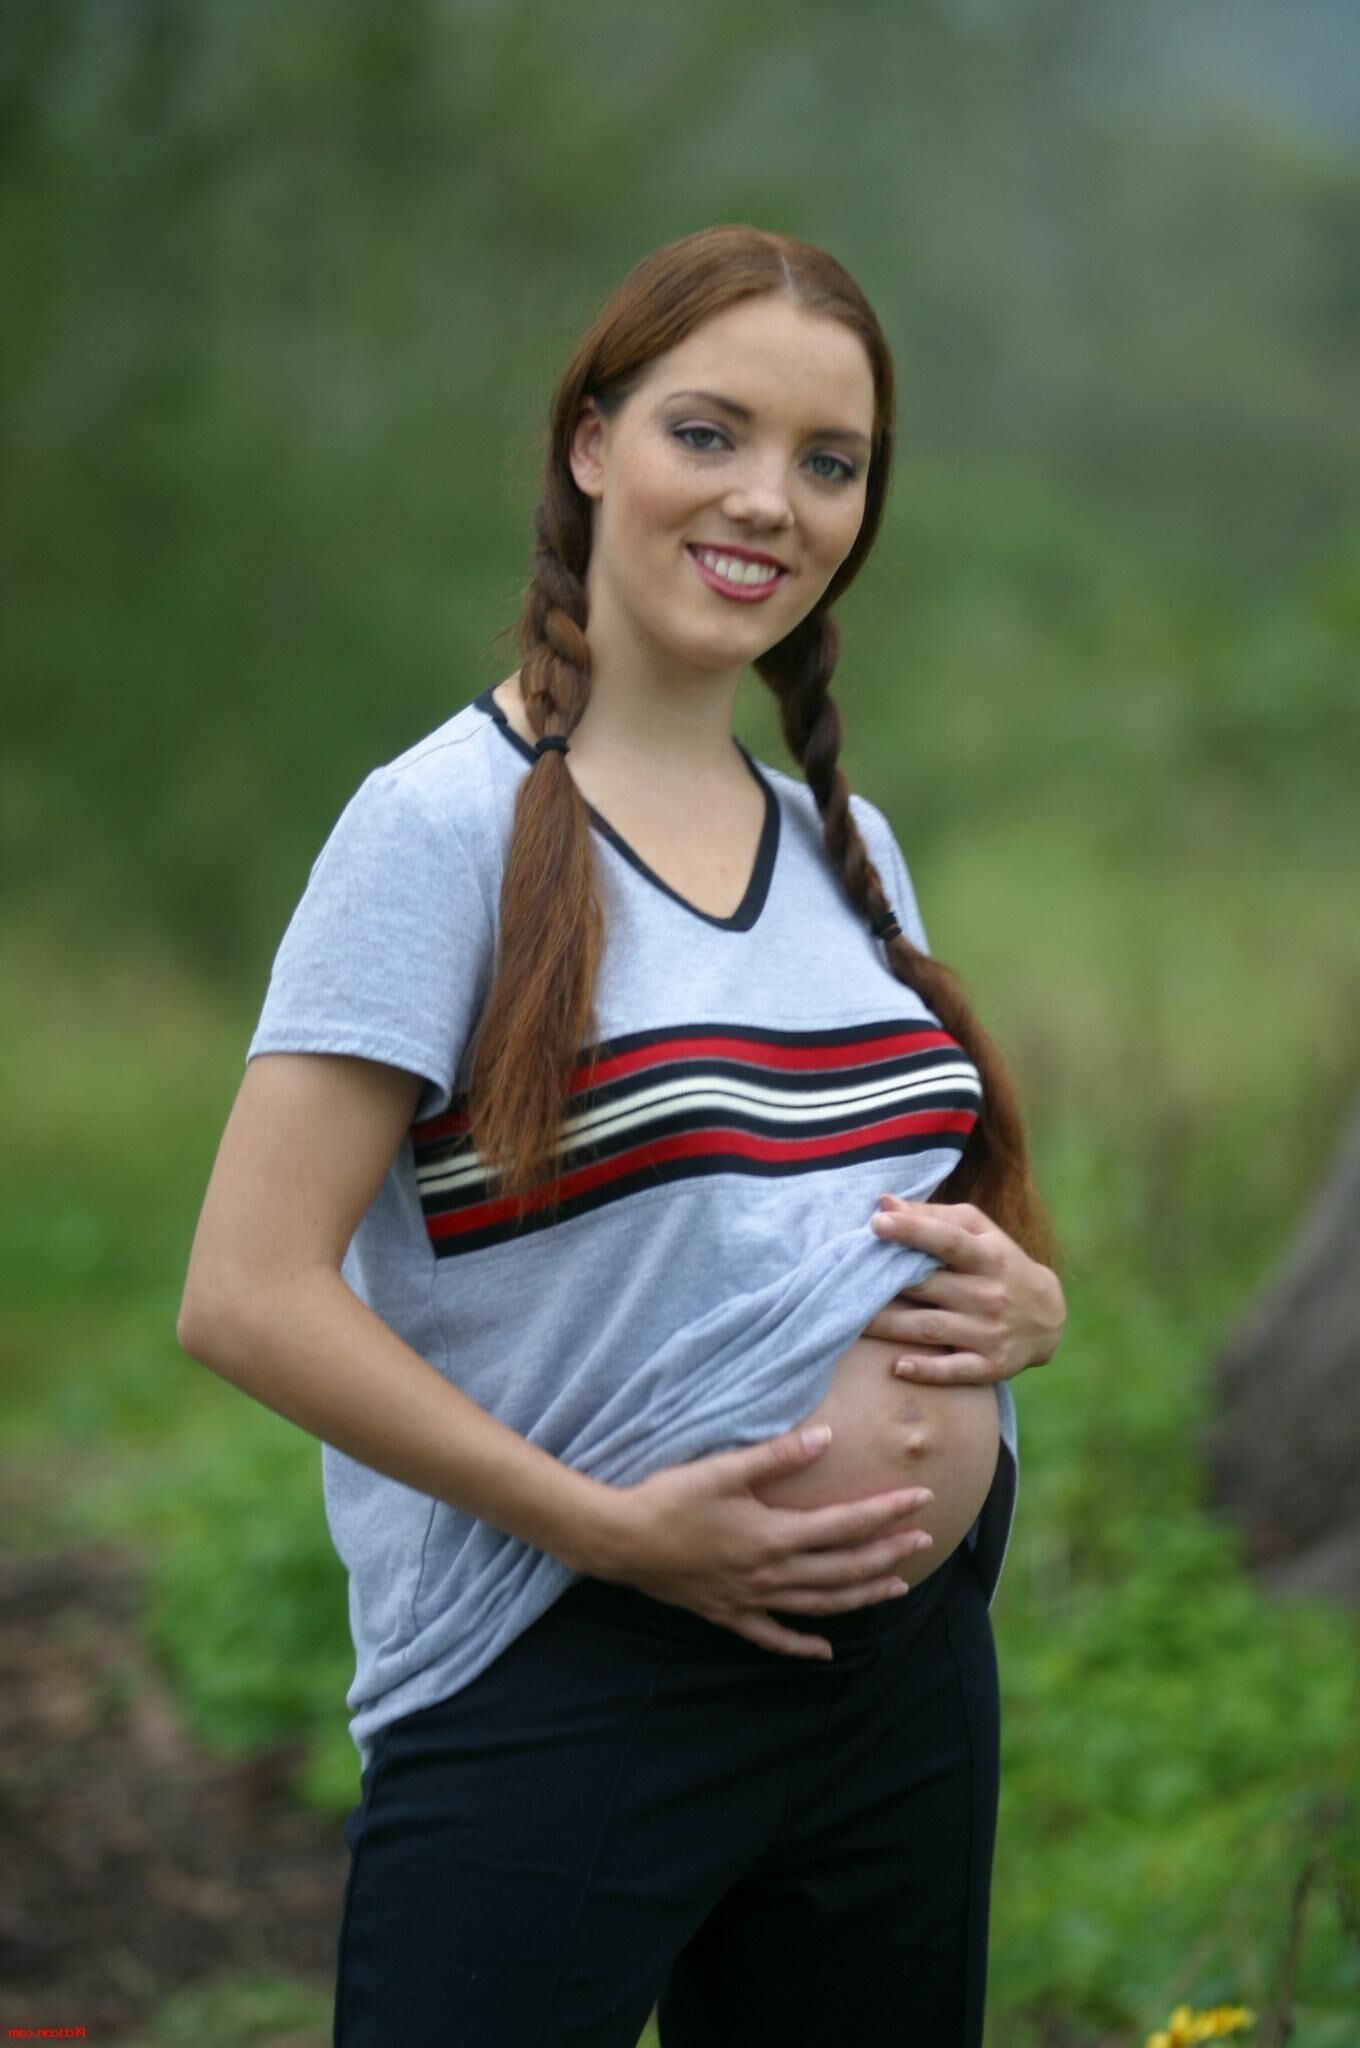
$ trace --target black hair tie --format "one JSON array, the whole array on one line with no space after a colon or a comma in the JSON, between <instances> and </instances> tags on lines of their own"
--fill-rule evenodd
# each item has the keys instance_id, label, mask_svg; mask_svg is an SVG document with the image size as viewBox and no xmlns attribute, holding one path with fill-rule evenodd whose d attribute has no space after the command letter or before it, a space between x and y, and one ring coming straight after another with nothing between
<instances>
[{"instance_id":1,"label":"black hair tie","mask_svg":"<svg viewBox=\"0 0 1360 2048\"><path fill-rule=\"evenodd\" d=\"M875 915L871 922L871 930L875 936L885 941L901 935L901 928L892 909L887 908Z\"/></svg>"},{"instance_id":2,"label":"black hair tie","mask_svg":"<svg viewBox=\"0 0 1360 2048\"><path fill-rule=\"evenodd\" d=\"M539 738L535 746L534 753L536 758L540 756L548 749L555 749L565 754L569 749L568 741L565 735L557 734L550 734Z\"/></svg>"}]
</instances>

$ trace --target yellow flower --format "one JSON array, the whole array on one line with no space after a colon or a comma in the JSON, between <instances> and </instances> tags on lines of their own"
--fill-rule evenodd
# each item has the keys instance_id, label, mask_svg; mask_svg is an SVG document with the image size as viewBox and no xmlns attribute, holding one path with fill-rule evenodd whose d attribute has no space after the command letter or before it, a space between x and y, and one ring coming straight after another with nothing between
<instances>
[{"instance_id":1,"label":"yellow flower","mask_svg":"<svg viewBox=\"0 0 1360 2048\"><path fill-rule=\"evenodd\" d=\"M1250 2026L1255 2018L1254 2012L1242 2006L1221 2006L1196 2013L1188 2004L1174 2008L1167 2028L1147 2036L1146 2048L1193 2048L1193 2044L1222 2037Z\"/></svg>"},{"instance_id":2,"label":"yellow flower","mask_svg":"<svg viewBox=\"0 0 1360 2048\"><path fill-rule=\"evenodd\" d=\"M1204 2040L1218 2038L1251 2026L1256 2014L1244 2006L1223 2006L1203 2012L1196 2023L1197 2029L1196 2040Z\"/></svg>"}]
</instances>

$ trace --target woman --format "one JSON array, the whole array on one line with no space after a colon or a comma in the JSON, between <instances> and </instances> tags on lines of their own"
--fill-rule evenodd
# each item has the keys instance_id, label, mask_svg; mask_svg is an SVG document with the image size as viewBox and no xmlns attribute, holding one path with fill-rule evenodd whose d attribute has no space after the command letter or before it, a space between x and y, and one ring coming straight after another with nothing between
<instances>
[{"instance_id":1,"label":"woman","mask_svg":"<svg viewBox=\"0 0 1360 2048\"><path fill-rule=\"evenodd\" d=\"M516 671L363 781L327 840L284 937L199 1221L178 1332L187 1351L322 1439L328 1522L349 1577L356 1660L351 1726L363 1768L340 1941L335 2041L633 2045L655 2004L665 2044L980 2043L996 1791L996 1678L988 1615L1014 1508L1015 1428L1008 1376L1054 1351L1065 1315L1007 1075L949 970L928 956L907 870L886 819L839 775L833 604L865 559L881 517L893 437L892 362L872 309L831 257L793 238L730 225L688 236L644 258L606 304L559 381ZM802 781L754 761L730 731L735 692L748 662L774 691Z\"/></svg>"}]
</instances>

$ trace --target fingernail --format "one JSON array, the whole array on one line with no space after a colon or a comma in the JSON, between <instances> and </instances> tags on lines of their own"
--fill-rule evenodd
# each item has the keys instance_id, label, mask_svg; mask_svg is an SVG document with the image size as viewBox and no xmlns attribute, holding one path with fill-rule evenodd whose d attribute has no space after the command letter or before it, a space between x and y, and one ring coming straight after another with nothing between
<instances>
[{"instance_id":1,"label":"fingernail","mask_svg":"<svg viewBox=\"0 0 1360 2048\"><path fill-rule=\"evenodd\" d=\"M880 1232L887 1229L891 1220L890 1213L885 1209L878 1209L871 1218L871 1227Z\"/></svg>"},{"instance_id":2,"label":"fingernail","mask_svg":"<svg viewBox=\"0 0 1360 2048\"><path fill-rule=\"evenodd\" d=\"M809 1449L820 1449L830 1442L832 1435L831 1427L825 1425L821 1425L804 1430L802 1434L805 1447Z\"/></svg>"},{"instance_id":3,"label":"fingernail","mask_svg":"<svg viewBox=\"0 0 1360 2048\"><path fill-rule=\"evenodd\" d=\"M909 1589L907 1583L900 1580L894 1580L890 1585L888 1597L893 1598L902 1597Z\"/></svg>"}]
</instances>

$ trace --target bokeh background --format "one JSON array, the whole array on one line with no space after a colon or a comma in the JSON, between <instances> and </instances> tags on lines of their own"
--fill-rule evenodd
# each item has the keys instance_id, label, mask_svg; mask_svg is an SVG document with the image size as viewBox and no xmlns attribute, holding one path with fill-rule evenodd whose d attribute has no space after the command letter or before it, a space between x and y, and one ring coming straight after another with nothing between
<instances>
[{"instance_id":1,"label":"bokeh background","mask_svg":"<svg viewBox=\"0 0 1360 2048\"><path fill-rule=\"evenodd\" d=\"M173 1331L191 1233L279 936L329 826L362 776L510 670L548 392L579 327L644 251L715 220L750 220L828 246L869 292L896 348L904 417L900 464L876 555L840 610L847 773L895 822L936 952L957 965L1016 1068L1067 1262L1070 1329L1053 1365L1018 1380L1022 1466L1018 1529L994 1610L1005 1699L1004 1797L994 1891L988 2048L1132 2048L1179 2002L1255 2009L1254 2042L1353 2048L1360 1983L1356 1610L1260 1584L1242 1527L1209 1499L1202 1445L1216 1414L1215 1360L1282 1256L1360 1088L1360 495L1360 16L1342 0L909 0L691 0L679 10L523 1L9 0L0 17L4 706L0 764L0 1176L9 1704L0 1720L2 2021L102 2025L105 2038L224 2044L329 2040L324 1938L339 1918L340 1820L357 1795L343 1576L323 1524L317 1443L182 1356ZM289 1814L314 1829L322 1965L293 1963L256 1925L294 1918L283 1852L250 1855ZM790 766L754 675L739 730L764 759ZM111 1596L113 1559L136 1560L133 1593Z\"/></svg>"}]
</instances>

